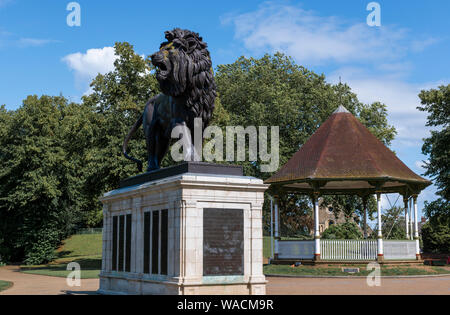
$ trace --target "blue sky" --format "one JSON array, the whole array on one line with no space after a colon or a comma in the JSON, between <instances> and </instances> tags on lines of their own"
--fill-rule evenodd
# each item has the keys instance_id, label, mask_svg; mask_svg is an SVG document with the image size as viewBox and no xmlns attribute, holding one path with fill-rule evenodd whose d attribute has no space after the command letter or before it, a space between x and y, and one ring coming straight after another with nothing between
<instances>
[{"instance_id":1,"label":"blue sky","mask_svg":"<svg viewBox=\"0 0 450 315\"><path fill-rule=\"evenodd\" d=\"M241 55L258 57L267 52L282 51L292 56L296 62L316 72L325 74L329 82L338 82L339 75L354 91L363 102L381 101L388 105L390 122L400 133L391 147L413 171L422 174L421 162L427 158L421 154L421 141L430 131L425 127L426 115L416 110L419 100L417 95L421 89L427 89L450 83L450 22L447 15L450 10L450 0L419 1L415 0L378 0L381 7L381 27L370 27L366 24L368 0L262 1L251 0L207 1L151 1L137 0L129 1L77 0L81 7L81 27L70 27L66 24L68 0L0 0L0 103L11 109L17 108L28 94L64 95L77 102L88 89L89 81L98 73L110 70L115 57L111 48L116 41L129 41L140 55L148 55L156 50L163 39L163 32L174 27L188 28L199 32L208 43L215 65L234 62ZM430 186L419 198L420 209L424 200L433 200L435 188Z\"/></svg>"}]
</instances>

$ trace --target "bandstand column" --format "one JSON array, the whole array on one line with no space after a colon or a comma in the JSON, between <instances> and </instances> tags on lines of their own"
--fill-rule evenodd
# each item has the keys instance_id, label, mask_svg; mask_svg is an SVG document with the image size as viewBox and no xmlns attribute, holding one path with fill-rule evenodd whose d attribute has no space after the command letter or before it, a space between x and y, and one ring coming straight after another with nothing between
<instances>
[{"instance_id":1,"label":"bandstand column","mask_svg":"<svg viewBox=\"0 0 450 315\"><path fill-rule=\"evenodd\" d=\"M271 240L270 244L271 248L271 259L275 258L274 257L274 230L273 232L274 226L274 212L273 197L271 197L270 200L270 232Z\"/></svg>"},{"instance_id":2,"label":"bandstand column","mask_svg":"<svg viewBox=\"0 0 450 315\"><path fill-rule=\"evenodd\" d=\"M279 251L279 213L278 198L275 197L274 200L274 206L275 224L275 241L274 258L277 259L278 259Z\"/></svg>"},{"instance_id":3,"label":"bandstand column","mask_svg":"<svg viewBox=\"0 0 450 315\"><path fill-rule=\"evenodd\" d=\"M314 255L315 261L319 261L320 259L321 254L320 247L320 241L319 220L319 203L318 198L319 200L319 194L318 192L314 192L312 196L312 198L314 209L314 223L315 229L314 236L315 242L314 251Z\"/></svg>"},{"instance_id":4,"label":"bandstand column","mask_svg":"<svg viewBox=\"0 0 450 315\"><path fill-rule=\"evenodd\" d=\"M364 224L363 228L364 232L364 239L367 239L368 236L367 231L367 209L368 197L366 196L363 197L363 202L364 220Z\"/></svg>"},{"instance_id":5,"label":"bandstand column","mask_svg":"<svg viewBox=\"0 0 450 315\"><path fill-rule=\"evenodd\" d=\"M418 227L418 214L417 201L418 195L414 195L413 197L414 207L414 238L416 245L416 259L419 260L421 259L420 250L419 238Z\"/></svg>"},{"instance_id":6,"label":"bandstand column","mask_svg":"<svg viewBox=\"0 0 450 315\"><path fill-rule=\"evenodd\" d=\"M410 240L413 240L413 214L412 216L413 208L413 198L410 199L409 210L409 228L410 234L409 232Z\"/></svg>"},{"instance_id":7,"label":"bandstand column","mask_svg":"<svg viewBox=\"0 0 450 315\"><path fill-rule=\"evenodd\" d=\"M377 251L378 261L383 261L384 257L383 250L383 246L382 229L382 225L381 206L381 192L376 192L377 198L377 211L378 227L377 246Z\"/></svg>"},{"instance_id":8,"label":"bandstand column","mask_svg":"<svg viewBox=\"0 0 450 315\"><path fill-rule=\"evenodd\" d=\"M410 238L409 233L409 223L408 206L408 197L406 196L404 196L404 200L405 214L405 223L406 239L408 239Z\"/></svg>"}]
</instances>

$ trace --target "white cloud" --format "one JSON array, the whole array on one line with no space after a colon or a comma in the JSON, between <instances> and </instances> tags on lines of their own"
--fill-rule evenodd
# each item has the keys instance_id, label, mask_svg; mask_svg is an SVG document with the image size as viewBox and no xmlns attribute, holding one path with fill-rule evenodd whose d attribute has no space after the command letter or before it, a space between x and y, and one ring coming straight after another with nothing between
<instances>
[{"instance_id":1,"label":"white cloud","mask_svg":"<svg viewBox=\"0 0 450 315\"><path fill-rule=\"evenodd\" d=\"M409 56L420 52L443 40L422 34L412 34L410 30L394 26L370 27L364 23L351 21L332 16L322 16L313 11L306 10L299 6L287 3L265 2L253 11L242 14L229 14L222 19L223 24L233 26L235 31L235 39L242 47L239 53L254 56L262 53L280 51L292 57L296 62L309 68L319 65L329 67L328 79L334 83L338 83L340 76L352 89L363 103L381 102L387 105L389 123L397 128L398 134L392 148L400 151L409 158L412 165L420 173L423 169L423 164L414 163L421 155L422 138L428 137L430 128L426 127L427 114L416 109L420 104L419 94L421 90L430 89L442 84L448 84L448 77L443 77L441 81L416 83L410 83L409 77L415 67ZM424 191L419 200L421 207L425 199L434 200L435 187L431 186ZM389 206L387 199L383 198L383 209Z\"/></svg>"},{"instance_id":2,"label":"white cloud","mask_svg":"<svg viewBox=\"0 0 450 315\"><path fill-rule=\"evenodd\" d=\"M413 40L411 43L411 47L414 52L420 52L427 48L428 47L435 44L439 42L440 41L436 38L427 38L429 39L419 40Z\"/></svg>"},{"instance_id":3,"label":"white cloud","mask_svg":"<svg viewBox=\"0 0 450 315\"><path fill-rule=\"evenodd\" d=\"M243 42L243 47L251 54L258 54L266 52L281 51L293 57L295 61L307 67L328 64L336 70L328 76L331 82L338 83L340 77L346 82L364 103L382 102L388 106L389 122L397 128L396 145L421 147L422 139L429 135L430 128L425 126L427 114L416 109L421 104L418 95L422 89L429 89L445 82L437 82L417 84L408 83L406 79L414 66L407 59L409 54L417 53L438 42L440 39L410 33L407 29L383 25L382 27L370 27L364 23L353 23L337 17L319 15L315 12L306 10L297 5L283 3L265 2L254 11L238 15L230 14L222 19L222 23L235 26L235 39Z\"/></svg>"},{"instance_id":4,"label":"white cloud","mask_svg":"<svg viewBox=\"0 0 450 315\"><path fill-rule=\"evenodd\" d=\"M94 78L99 74L104 74L114 70L114 63L117 58L113 47L105 47L100 49L90 49L85 52L87 53L76 53L65 56L62 60L75 72L75 77L78 85L80 85L83 89L87 87L93 78Z\"/></svg>"},{"instance_id":5,"label":"white cloud","mask_svg":"<svg viewBox=\"0 0 450 315\"><path fill-rule=\"evenodd\" d=\"M398 59L412 49L420 50L434 43L435 39L416 41L408 40L408 30L384 26L377 28L373 28L364 23L353 24L336 17L326 17L320 16L314 12L305 10L297 6L272 2L264 2L256 11L239 15L228 15L221 20L225 24L231 24L235 27L235 39L242 40L246 49L253 53L279 50L291 55L298 62L309 65L323 64L329 62L337 62L341 63L348 62Z\"/></svg>"},{"instance_id":6,"label":"white cloud","mask_svg":"<svg viewBox=\"0 0 450 315\"><path fill-rule=\"evenodd\" d=\"M416 109L420 104L420 100L418 96L421 90L427 88L428 84L410 84L402 81L394 76L386 75L369 75L360 69L343 68L330 75L331 81L337 83L340 75L358 96L359 100L365 103L381 102L387 105L389 122L397 128L398 134L396 139L406 145L417 145L424 138L428 136L430 128L425 127L427 114Z\"/></svg>"},{"instance_id":7,"label":"white cloud","mask_svg":"<svg viewBox=\"0 0 450 315\"><path fill-rule=\"evenodd\" d=\"M8 31L0 27L0 48L4 47L23 48L36 47L40 47L48 44L57 43L62 43L62 41L50 39L33 38L25 37L19 37L15 34Z\"/></svg>"},{"instance_id":8,"label":"white cloud","mask_svg":"<svg viewBox=\"0 0 450 315\"><path fill-rule=\"evenodd\" d=\"M387 105L389 123L394 125L397 130L396 143L405 147L415 146L420 148L422 144L422 139L428 137L430 132L431 128L425 126L427 121L427 113L419 111L417 108L421 102L418 96L421 90L425 90L436 87L446 82L444 81L416 84L405 82L395 74L382 74L374 75L367 72L360 68L342 68L332 73L329 77L330 81L335 83L339 82L339 76L343 77L345 81L357 95L359 100L365 103L381 102Z\"/></svg>"},{"instance_id":9,"label":"white cloud","mask_svg":"<svg viewBox=\"0 0 450 315\"><path fill-rule=\"evenodd\" d=\"M61 41L54 40L48 39L27 38L26 38L20 38L17 42L17 44L21 47L30 47L43 46L47 44L54 43L60 43Z\"/></svg>"},{"instance_id":10,"label":"white cloud","mask_svg":"<svg viewBox=\"0 0 450 315\"><path fill-rule=\"evenodd\" d=\"M416 161L415 164L416 168L420 170L423 174L426 170L425 168L426 166L429 162L428 160L426 161Z\"/></svg>"}]
</instances>

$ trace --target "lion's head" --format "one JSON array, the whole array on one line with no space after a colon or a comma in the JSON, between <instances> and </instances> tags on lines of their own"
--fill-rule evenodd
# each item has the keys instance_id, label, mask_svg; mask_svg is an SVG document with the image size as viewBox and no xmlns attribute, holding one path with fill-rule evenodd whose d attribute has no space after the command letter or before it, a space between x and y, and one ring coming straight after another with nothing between
<instances>
[{"instance_id":1,"label":"lion's head","mask_svg":"<svg viewBox=\"0 0 450 315\"><path fill-rule=\"evenodd\" d=\"M206 44L198 34L187 30L177 28L171 31L165 32L166 42L162 43L160 50L151 57L152 62L157 71L156 77L164 94L176 97L186 96L186 106L193 111L196 117L202 117L205 128L210 121L214 106L216 95L216 87L213 74L211 58Z\"/></svg>"}]
</instances>

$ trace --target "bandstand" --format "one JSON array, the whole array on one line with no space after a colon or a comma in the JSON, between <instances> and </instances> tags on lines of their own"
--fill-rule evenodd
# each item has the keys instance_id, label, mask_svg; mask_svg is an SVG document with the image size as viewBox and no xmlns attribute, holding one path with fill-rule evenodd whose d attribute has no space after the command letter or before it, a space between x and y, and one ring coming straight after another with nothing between
<instances>
[{"instance_id":1,"label":"bandstand","mask_svg":"<svg viewBox=\"0 0 450 315\"><path fill-rule=\"evenodd\" d=\"M274 202L271 215L274 222L274 263L280 263L290 261L343 262L377 261L382 262L421 261L419 242L417 198L421 191L432 183L414 173L389 149L370 132L360 121L341 105L331 116L285 165L264 183L270 184ZM321 240L319 229L319 197L325 195L357 195L362 198L365 214L367 213L367 200L372 195L376 195L377 203L377 240ZM309 195L314 208L314 241L281 241L279 233L279 224L280 212L277 195L281 193ZM406 225L406 240L383 240L381 209L381 194L397 193L403 196ZM407 206L412 199L413 207Z\"/></svg>"}]
</instances>

